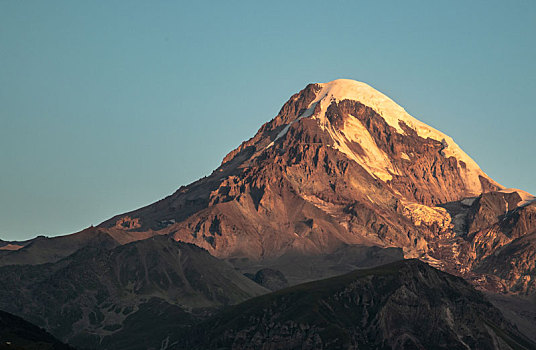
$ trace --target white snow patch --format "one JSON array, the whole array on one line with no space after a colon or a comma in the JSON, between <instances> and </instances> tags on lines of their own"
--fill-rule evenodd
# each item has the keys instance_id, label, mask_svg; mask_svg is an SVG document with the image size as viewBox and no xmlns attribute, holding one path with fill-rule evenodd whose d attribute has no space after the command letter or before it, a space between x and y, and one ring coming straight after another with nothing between
<instances>
[{"instance_id":1,"label":"white snow patch","mask_svg":"<svg viewBox=\"0 0 536 350\"><path fill-rule=\"evenodd\" d=\"M334 101L341 101L347 99L357 101L373 109L392 127L399 133L405 133L398 123L402 121L411 128L415 130L420 137L433 139L442 142L444 146L442 153L445 157L455 157L458 161L458 168L468 190L471 194L478 195L483 191L479 177L480 175L499 187L504 188L488 177L470 157L448 136L416 119L410 115L400 106L388 97L365 83L347 79L339 79L326 83L318 84L321 88L305 112L282 129L266 149L274 145L275 141L286 135L292 124L304 118L312 117L319 120L321 127L329 132L332 138L336 141L334 147L365 168L372 176L386 181L392 179L392 174L399 174L387 156L375 143L370 134L357 118L348 118L352 121L346 121L342 130L335 130L325 116L328 107ZM365 155L357 154L353 151L348 142L356 142L363 148ZM313 115L316 105L320 103L320 112ZM400 157L407 160L411 160L407 154L402 153ZM465 168L461 166L460 161L465 163Z\"/></svg>"},{"instance_id":2,"label":"white snow patch","mask_svg":"<svg viewBox=\"0 0 536 350\"><path fill-rule=\"evenodd\" d=\"M502 187L487 176L479 167L450 137L423 123L410 115L400 106L388 97L365 83L347 79L340 79L325 83L320 83L321 89L313 103L320 103L321 107L321 113L317 116L321 121L322 124L326 124L325 113L332 101L341 101L347 99L357 101L375 110L386 122L400 133L404 132L398 123L402 121L417 132L420 137L433 139L442 142L445 146L442 154L446 157L453 157L465 163L465 169L459 164L459 169L465 181L467 188L475 194L480 194L482 191L479 175L484 177L500 187Z\"/></svg>"},{"instance_id":3,"label":"white snow patch","mask_svg":"<svg viewBox=\"0 0 536 350\"><path fill-rule=\"evenodd\" d=\"M348 118L345 122L341 130L337 130L330 125L326 125L325 128L329 133L331 137L335 140L334 147L365 168L372 175L384 181L392 180L392 173L398 173L394 168L389 158L377 145L368 131L357 118ZM354 142L361 146L364 155L354 152L350 146L350 142Z\"/></svg>"}]
</instances>

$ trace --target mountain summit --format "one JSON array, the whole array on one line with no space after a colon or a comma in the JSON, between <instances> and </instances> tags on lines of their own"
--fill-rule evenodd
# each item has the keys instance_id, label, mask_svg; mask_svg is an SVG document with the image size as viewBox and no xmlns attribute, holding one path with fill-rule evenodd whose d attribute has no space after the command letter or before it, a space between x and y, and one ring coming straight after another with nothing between
<instances>
[{"instance_id":1,"label":"mountain summit","mask_svg":"<svg viewBox=\"0 0 536 350\"><path fill-rule=\"evenodd\" d=\"M416 132L417 136L425 139L429 138L442 143L443 148L440 153L446 158L453 157L457 159L459 172L467 189L475 195L481 194L483 188L479 176L494 183L464 151L448 136L423 123L410 115L400 106L386 96L365 83L347 79L339 79L323 84L317 84L320 88L310 106L297 120L301 118L310 117L319 119L321 127L329 133L336 142L336 148L363 166L374 176L383 180L391 180L394 175L398 174L398 169L395 168L387 155L371 137L370 132L365 126L350 118L345 120L341 128L334 128L326 114L331 105L345 100L354 101L370 108L380 116L391 127L398 133L403 135L407 132ZM362 146L364 154L354 152L350 144L352 141ZM408 155L404 153L399 156L408 160ZM406 130L407 126L412 131ZM318 110L315 105L319 105Z\"/></svg>"}]
</instances>

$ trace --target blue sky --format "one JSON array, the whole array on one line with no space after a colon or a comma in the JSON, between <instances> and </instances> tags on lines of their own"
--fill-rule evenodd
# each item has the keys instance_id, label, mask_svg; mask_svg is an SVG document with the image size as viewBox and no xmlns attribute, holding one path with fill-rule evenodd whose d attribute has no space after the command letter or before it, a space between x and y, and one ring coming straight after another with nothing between
<instances>
[{"instance_id":1,"label":"blue sky","mask_svg":"<svg viewBox=\"0 0 536 350\"><path fill-rule=\"evenodd\" d=\"M284 102L308 83L347 78L364 81L391 97L414 116L451 136L493 178L507 187L518 187L536 194L534 142L536 115L533 105L536 95L536 1L293 1L252 2L248 1L5 1L0 3L0 239L25 239L39 234L54 235L74 232L118 214L153 202L215 169L225 154L250 137L265 122L274 117Z\"/></svg>"}]
</instances>

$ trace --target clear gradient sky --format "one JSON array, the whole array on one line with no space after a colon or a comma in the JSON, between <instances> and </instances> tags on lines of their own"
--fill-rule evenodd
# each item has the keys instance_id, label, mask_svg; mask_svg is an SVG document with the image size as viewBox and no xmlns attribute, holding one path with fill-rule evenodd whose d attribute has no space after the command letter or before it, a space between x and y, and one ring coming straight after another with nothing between
<instances>
[{"instance_id":1,"label":"clear gradient sky","mask_svg":"<svg viewBox=\"0 0 536 350\"><path fill-rule=\"evenodd\" d=\"M217 167L225 154L250 137L265 122L274 117L284 102L308 83L348 78L366 82L391 97L415 117L449 135L493 178L507 187L518 187L536 194L536 160L535 149L536 115L536 1L208 1L30 1L0 0L0 239L11 240L70 233L164 197L180 187L208 174Z\"/></svg>"}]
</instances>

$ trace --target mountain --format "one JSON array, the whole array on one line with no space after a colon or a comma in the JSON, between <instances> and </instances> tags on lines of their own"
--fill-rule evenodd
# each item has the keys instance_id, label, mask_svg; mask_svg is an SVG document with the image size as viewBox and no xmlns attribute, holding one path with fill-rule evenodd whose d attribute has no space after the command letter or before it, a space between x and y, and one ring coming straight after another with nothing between
<instances>
[{"instance_id":1,"label":"mountain","mask_svg":"<svg viewBox=\"0 0 536 350\"><path fill-rule=\"evenodd\" d=\"M0 350L72 350L71 347L64 344L42 329L18 317L3 311L0 311Z\"/></svg>"},{"instance_id":2,"label":"mountain","mask_svg":"<svg viewBox=\"0 0 536 350\"><path fill-rule=\"evenodd\" d=\"M285 103L276 117L261 127L255 136L229 153L213 173L148 206L112 218L97 226L69 235L50 238L41 236L24 242L0 242L0 308L23 317L74 346L109 349L168 348L180 341L181 334L191 334L193 326L226 307L260 295L304 283L414 257L452 275L460 276L488 294L509 319L526 332L536 329L534 314L523 309L533 307L536 290L536 197L521 190L505 188L492 179L449 137L412 117L392 100L364 83L342 79L323 84L309 84ZM433 339L478 341L483 337L494 339L496 348L512 346L516 333L479 294L472 291L458 279L437 277L438 283L446 288L438 302L432 295L419 295L425 302L448 306L450 314L427 314L433 307L418 308L420 317L407 320L408 337L396 338L385 327L390 314L400 316L395 306L384 305L382 325L365 323L367 336L381 330L384 344L403 341L425 344L417 334L420 322L439 322L445 331ZM475 312L468 320L453 312L459 295L471 296ZM399 292L401 281L380 279L377 286L361 285L355 293L382 287L384 282ZM486 327L481 321L484 309L494 316ZM317 306L306 297L300 308ZM448 328L451 317L458 317L459 324ZM343 315L340 328L352 326ZM408 268L412 271L428 271L426 267ZM224 334L213 334L226 342ZM394 270L407 271L400 264ZM361 276L359 271L347 276Z\"/></svg>"},{"instance_id":3,"label":"mountain","mask_svg":"<svg viewBox=\"0 0 536 350\"><path fill-rule=\"evenodd\" d=\"M180 243L163 236L156 237L121 245L111 238L97 246L88 246L65 258L53 263L37 265L13 265L0 267L0 308L17 315L22 315L35 324L45 328L55 336L77 347L122 348L139 348L143 344L147 347L160 347L162 341L182 325L190 325L197 317L204 317L218 307L240 302L268 291L234 270L230 265L213 257L203 249L190 244Z\"/></svg>"},{"instance_id":4,"label":"mountain","mask_svg":"<svg viewBox=\"0 0 536 350\"><path fill-rule=\"evenodd\" d=\"M113 218L101 225L105 227L125 227L126 221L130 230L162 229L163 223L171 223L177 239L187 240L205 247L218 256L251 255L258 257L272 256L286 250L326 252L341 243L387 244L394 239L411 251L417 244L406 233L413 225L410 220L392 225L388 217L397 205L405 209L402 200L428 205L447 202L501 187L483 173L478 167L450 138L419 122L382 94L362 83L346 80L338 80L330 83L310 85L286 103L276 118L262 127L256 136L226 156L221 166L212 175L176 192L172 196L140 210ZM351 211L358 209L363 216L351 227L345 227L352 219ZM375 228L358 221L368 220L367 215L378 216ZM400 226L392 232L377 233L386 227ZM234 240L238 230L241 238L240 243Z\"/></svg>"},{"instance_id":5,"label":"mountain","mask_svg":"<svg viewBox=\"0 0 536 350\"><path fill-rule=\"evenodd\" d=\"M440 349L535 349L536 345L524 336L503 317L500 311L487 302L481 293L474 290L465 280L439 271L417 260L406 260L367 270L360 270L329 279L304 284L252 299L236 306L231 307L197 326L194 332L189 334L177 348L201 349Z\"/></svg>"},{"instance_id":6,"label":"mountain","mask_svg":"<svg viewBox=\"0 0 536 350\"><path fill-rule=\"evenodd\" d=\"M201 246L217 257L239 261L246 259L254 264L284 256L322 256L352 245L402 248L406 258L419 258L449 272L464 276L480 286L498 291L534 292L536 271L525 259L535 253L534 245L514 243L536 229L535 197L520 190L506 189L492 179L448 136L415 119L389 98L364 83L342 79L323 84L311 84L290 98L274 119L261 127L255 136L228 154L220 166L211 175L179 189L171 195L144 208L116 216L102 223L99 228L141 233L154 232L171 235L177 240ZM490 267L490 256L509 249L519 252L513 267Z\"/></svg>"}]
</instances>

